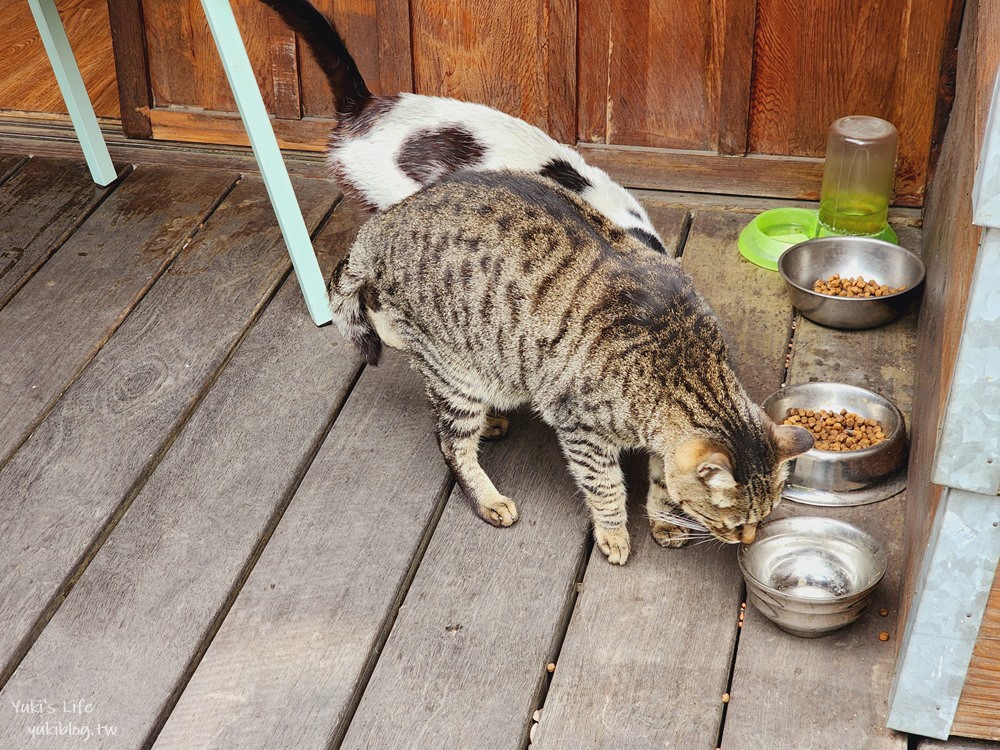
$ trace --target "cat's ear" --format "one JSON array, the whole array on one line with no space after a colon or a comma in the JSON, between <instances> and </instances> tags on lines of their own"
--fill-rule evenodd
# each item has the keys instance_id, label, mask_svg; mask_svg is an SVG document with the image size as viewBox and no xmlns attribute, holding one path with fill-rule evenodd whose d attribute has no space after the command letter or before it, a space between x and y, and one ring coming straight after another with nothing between
<instances>
[{"instance_id":1,"label":"cat's ear","mask_svg":"<svg viewBox=\"0 0 1000 750\"><path fill-rule=\"evenodd\" d=\"M802 427L771 424L771 435L780 461L785 461L804 453L813 448L814 440L810 432Z\"/></svg>"},{"instance_id":2,"label":"cat's ear","mask_svg":"<svg viewBox=\"0 0 1000 750\"><path fill-rule=\"evenodd\" d=\"M709 455L697 466L697 474L708 487L721 490L734 488L737 483L732 473L732 467L729 457L722 453L717 452Z\"/></svg>"},{"instance_id":3,"label":"cat's ear","mask_svg":"<svg viewBox=\"0 0 1000 750\"><path fill-rule=\"evenodd\" d=\"M723 451L704 440L697 438L686 441L678 448L675 455L675 460L678 467L682 472L691 473L696 473L700 480L707 486L714 489L728 489L733 487L737 484L733 476L731 458Z\"/></svg>"}]
</instances>

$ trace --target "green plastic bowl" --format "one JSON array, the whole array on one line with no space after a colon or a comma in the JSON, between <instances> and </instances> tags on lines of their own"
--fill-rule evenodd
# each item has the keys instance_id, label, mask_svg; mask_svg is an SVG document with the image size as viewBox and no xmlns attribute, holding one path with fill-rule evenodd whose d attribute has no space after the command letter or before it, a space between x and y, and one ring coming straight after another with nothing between
<instances>
[{"instance_id":1,"label":"green plastic bowl","mask_svg":"<svg viewBox=\"0 0 1000 750\"><path fill-rule=\"evenodd\" d=\"M741 232L738 241L739 252L754 264L773 271L777 271L777 261L781 254L794 245L818 237L836 235L818 222L818 211L813 209L786 207L767 210L755 216ZM883 231L873 237L894 243L899 242L896 234L889 224Z\"/></svg>"}]
</instances>

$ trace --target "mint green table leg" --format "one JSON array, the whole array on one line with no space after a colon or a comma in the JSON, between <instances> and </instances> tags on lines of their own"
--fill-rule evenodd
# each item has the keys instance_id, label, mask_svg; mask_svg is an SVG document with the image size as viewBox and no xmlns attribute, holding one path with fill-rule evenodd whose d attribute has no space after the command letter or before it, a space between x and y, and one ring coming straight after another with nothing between
<instances>
[{"instance_id":1,"label":"mint green table leg","mask_svg":"<svg viewBox=\"0 0 1000 750\"><path fill-rule=\"evenodd\" d=\"M108 185L118 177L113 165L62 23L53 0L27 0L35 21L94 181L100 185Z\"/></svg>"},{"instance_id":2,"label":"mint green table leg","mask_svg":"<svg viewBox=\"0 0 1000 750\"><path fill-rule=\"evenodd\" d=\"M295 195L267 114L250 62L231 8L229 0L200 0L216 45L276 215L307 307L314 322L318 325L331 321L332 317L324 281Z\"/></svg>"}]
</instances>

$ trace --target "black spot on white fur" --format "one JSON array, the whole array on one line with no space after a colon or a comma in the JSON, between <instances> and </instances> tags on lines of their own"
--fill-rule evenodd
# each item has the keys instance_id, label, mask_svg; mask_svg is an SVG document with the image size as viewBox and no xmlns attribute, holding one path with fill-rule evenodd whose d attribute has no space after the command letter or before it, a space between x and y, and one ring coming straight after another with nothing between
<instances>
[{"instance_id":1,"label":"black spot on white fur","mask_svg":"<svg viewBox=\"0 0 1000 750\"><path fill-rule=\"evenodd\" d=\"M631 235L659 253L666 254L666 249L661 242L656 236L644 229L636 227L632 227L627 230Z\"/></svg>"},{"instance_id":2,"label":"black spot on white fur","mask_svg":"<svg viewBox=\"0 0 1000 750\"><path fill-rule=\"evenodd\" d=\"M397 157L397 165L407 176L422 185L436 182L445 176L456 171L475 167L482 159L486 149L469 130L457 125L453 125L431 130L423 130L413 134L404 141Z\"/></svg>"},{"instance_id":3,"label":"black spot on white fur","mask_svg":"<svg viewBox=\"0 0 1000 750\"><path fill-rule=\"evenodd\" d=\"M554 181L574 193L580 193L592 184L586 177L581 174L571 165L567 161L560 159L552 159L544 165L540 171L541 175Z\"/></svg>"}]
</instances>

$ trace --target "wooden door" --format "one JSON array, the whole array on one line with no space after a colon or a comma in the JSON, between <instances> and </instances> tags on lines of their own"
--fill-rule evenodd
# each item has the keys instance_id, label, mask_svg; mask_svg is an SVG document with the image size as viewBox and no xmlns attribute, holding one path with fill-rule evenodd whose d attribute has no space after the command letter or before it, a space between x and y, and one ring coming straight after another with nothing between
<instances>
[{"instance_id":1,"label":"wooden door","mask_svg":"<svg viewBox=\"0 0 1000 750\"><path fill-rule=\"evenodd\" d=\"M315 0L315 5L335 19L372 90L384 93L403 91L454 97L488 104L540 126L561 141L576 144L588 159L630 186L815 199L818 195L828 125L845 114L872 114L894 121L901 133L897 204L921 205L936 133L941 129L950 99L945 73L964 0L827 0L818 4L786 0L516 0ZM145 112L146 126L125 124L127 132L162 139L245 144L246 140L198 0L142 0L138 33L147 51L139 64L119 58L119 76L137 77L142 64L148 64L147 101L123 101L123 111ZM321 150L334 122L331 97L325 79L299 41L259 0L232 1L280 141L293 148ZM114 5L139 7L140 0L109 0Z\"/></svg>"}]
</instances>

